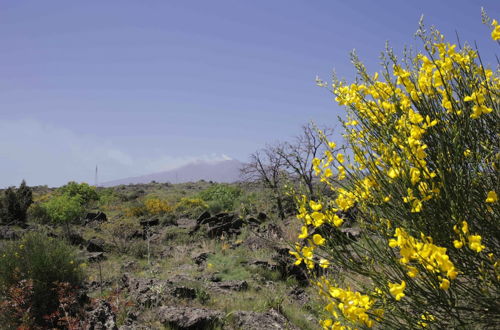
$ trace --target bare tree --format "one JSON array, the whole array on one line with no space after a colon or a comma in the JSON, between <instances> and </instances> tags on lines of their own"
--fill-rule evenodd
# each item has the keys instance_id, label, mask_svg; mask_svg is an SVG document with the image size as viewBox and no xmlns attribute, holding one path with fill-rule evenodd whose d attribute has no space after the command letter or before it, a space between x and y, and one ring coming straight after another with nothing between
<instances>
[{"instance_id":1,"label":"bare tree","mask_svg":"<svg viewBox=\"0 0 500 330\"><path fill-rule=\"evenodd\" d=\"M313 159L322 156L325 149L325 142L320 136L318 132L318 128L311 123L302 126L302 132L300 135L296 136L293 142L284 142L277 146L274 150L282 163L288 171L292 175L304 184L310 197L315 197L314 178L314 171L312 163ZM326 138L331 137L333 133L333 128L323 128L321 130Z\"/></svg>"},{"instance_id":2,"label":"bare tree","mask_svg":"<svg viewBox=\"0 0 500 330\"><path fill-rule=\"evenodd\" d=\"M274 147L270 146L265 146L267 147L250 155L250 159L241 170L242 176L246 181L253 182L260 182L267 188L271 190L278 212L279 217L284 220L285 216L285 212L283 204L284 200L282 187L285 173L283 160L277 153Z\"/></svg>"}]
</instances>

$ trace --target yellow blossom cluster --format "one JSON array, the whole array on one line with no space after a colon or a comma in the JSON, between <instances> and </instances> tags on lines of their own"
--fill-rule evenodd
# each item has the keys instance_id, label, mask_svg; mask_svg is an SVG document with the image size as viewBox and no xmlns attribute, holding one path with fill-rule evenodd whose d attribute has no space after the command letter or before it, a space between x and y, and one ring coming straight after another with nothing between
<instances>
[{"instance_id":1,"label":"yellow blossom cluster","mask_svg":"<svg viewBox=\"0 0 500 330\"><path fill-rule=\"evenodd\" d=\"M394 238L389 240L389 246L393 248L398 247L401 257L400 261L408 270L407 274L412 278L418 276L419 270L412 262L416 262L428 271L443 275L439 277L441 281L440 288L444 290L448 289L450 285L450 280L456 279L458 272L453 263L447 254L447 249L436 245L432 243L432 238L421 234L421 241L409 235L403 228L396 228ZM404 289L404 281L403 281L401 293ZM397 295L395 295L397 300L399 300Z\"/></svg>"},{"instance_id":2,"label":"yellow blossom cluster","mask_svg":"<svg viewBox=\"0 0 500 330\"><path fill-rule=\"evenodd\" d=\"M380 320L384 313L383 309L373 309L375 300L368 295L361 294L360 292L343 289L334 285L323 276L316 284L319 288L320 294L329 302L325 308L333 318L329 318L325 319L320 322L324 329L351 329L351 327L344 326L339 320L342 318L357 326L362 326L370 328L373 327L376 321Z\"/></svg>"},{"instance_id":3,"label":"yellow blossom cluster","mask_svg":"<svg viewBox=\"0 0 500 330\"><path fill-rule=\"evenodd\" d=\"M298 199L298 219L303 222L293 254L297 265L304 263L310 270L319 264L330 275L330 264L339 265L348 273L362 277L363 288L367 283L383 290L377 295L367 295L334 285L323 277L317 283L327 304L326 309L330 314L320 322L325 329L347 329L371 327L380 320L381 327L387 325L396 328L400 321L407 327L434 325L445 328L469 318L469 323L485 309L464 307L462 299L480 299L472 293L480 291L487 298L481 303L497 299L500 276L500 262L490 253L499 247L498 237L494 236L498 209L498 169L500 162L498 125L500 102L500 69L493 70L483 65L478 52L467 45L456 45L445 42L444 37L434 28L428 35L422 25L417 33L424 43L425 54L406 52L404 60L400 62L389 48L383 56L383 71L370 75L354 53L353 62L358 72L356 83L349 84L335 79L332 85L319 81L318 85L330 88L338 104L347 108L347 118L343 121L345 145L338 149L336 144L319 133L326 146L324 153L312 161L313 172L333 191L330 195L311 200L302 195ZM322 230L324 225L336 228L344 225L339 213L350 213L354 207L356 229L361 233L355 240L335 242L337 231ZM491 37L500 41L500 25L493 20ZM458 314L467 309L466 316L462 315L454 321L446 319L452 310ZM472 233L465 221L453 227L462 218L474 219ZM378 310L393 311L396 315L386 312L383 319L373 310L376 303ZM418 301L432 301L432 315L426 306L420 306ZM459 297L452 305L447 297ZM402 269L404 278L394 278ZM413 314L404 313L411 306Z\"/></svg>"},{"instance_id":4,"label":"yellow blossom cluster","mask_svg":"<svg viewBox=\"0 0 500 330\"><path fill-rule=\"evenodd\" d=\"M156 198L152 198L145 201L144 206L145 204L146 211L150 214L154 215L158 214L167 213L172 211L172 207L166 202L160 199Z\"/></svg>"},{"instance_id":5,"label":"yellow blossom cluster","mask_svg":"<svg viewBox=\"0 0 500 330\"><path fill-rule=\"evenodd\" d=\"M463 247L464 243L468 242L468 247L472 250L478 253L485 249L485 246L481 244L482 238L480 235L471 235L469 232L469 226L467 222L463 220L461 228L458 228L455 224L454 228L454 232L458 234L460 238L458 240L454 240L453 244L455 248L459 249Z\"/></svg>"}]
</instances>

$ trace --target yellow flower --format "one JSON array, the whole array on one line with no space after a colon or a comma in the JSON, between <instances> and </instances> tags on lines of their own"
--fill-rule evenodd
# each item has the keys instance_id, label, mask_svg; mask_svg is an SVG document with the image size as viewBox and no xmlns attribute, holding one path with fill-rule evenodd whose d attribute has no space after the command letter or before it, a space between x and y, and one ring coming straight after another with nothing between
<instances>
[{"instance_id":1,"label":"yellow flower","mask_svg":"<svg viewBox=\"0 0 500 330\"><path fill-rule=\"evenodd\" d=\"M469 157L471 153L471 150L467 149L466 149L463 154L464 154L465 157Z\"/></svg>"},{"instance_id":2,"label":"yellow flower","mask_svg":"<svg viewBox=\"0 0 500 330\"><path fill-rule=\"evenodd\" d=\"M444 290L448 290L448 289L450 285L450 281L448 279L444 278L445 279L442 279L440 286L440 288Z\"/></svg>"},{"instance_id":3,"label":"yellow flower","mask_svg":"<svg viewBox=\"0 0 500 330\"><path fill-rule=\"evenodd\" d=\"M417 268L412 266L407 266L408 270L407 274L412 278L416 277L418 274L418 270Z\"/></svg>"},{"instance_id":4,"label":"yellow flower","mask_svg":"<svg viewBox=\"0 0 500 330\"><path fill-rule=\"evenodd\" d=\"M482 239L480 235L471 235L468 237L469 243L469 248L479 253L480 252L485 248L485 246L481 244L481 239Z\"/></svg>"},{"instance_id":5,"label":"yellow flower","mask_svg":"<svg viewBox=\"0 0 500 330\"><path fill-rule=\"evenodd\" d=\"M453 243L455 248L459 249L463 247L463 242L459 240L454 240Z\"/></svg>"},{"instance_id":6,"label":"yellow flower","mask_svg":"<svg viewBox=\"0 0 500 330\"><path fill-rule=\"evenodd\" d=\"M302 226L301 230L301 234L297 237L300 239L304 239L308 237L308 231L306 226Z\"/></svg>"},{"instance_id":7,"label":"yellow flower","mask_svg":"<svg viewBox=\"0 0 500 330\"><path fill-rule=\"evenodd\" d=\"M494 28L492 32L491 31L491 36L493 40L499 40L500 38L500 26L496 20L493 20L492 25Z\"/></svg>"},{"instance_id":8,"label":"yellow flower","mask_svg":"<svg viewBox=\"0 0 500 330\"><path fill-rule=\"evenodd\" d=\"M340 227L342 225L343 221L343 219L339 217L339 216L335 214L333 218L333 222L336 227Z\"/></svg>"},{"instance_id":9,"label":"yellow flower","mask_svg":"<svg viewBox=\"0 0 500 330\"><path fill-rule=\"evenodd\" d=\"M320 211L322 208L322 204L318 202L319 203L317 203L312 200L309 203L310 206L312 210L316 211Z\"/></svg>"},{"instance_id":10,"label":"yellow flower","mask_svg":"<svg viewBox=\"0 0 500 330\"><path fill-rule=\"evenodd\" d=\"M327 268L330 264L331 263L327 260L322 258L321 260L320 258L319 266L323 268Z\"/></svg>"},{"instance_id":11,"label":"yellow flower","mask_svg":"<svg viewBox=\"0 0 500 330\"><path fill-rule=\"evenodd\" d=\"M313 240L314 244L319 245L323 245L325 243L325 239L320 235L318 234L314 234L313 236Z\"/></svg>"},{"instance_id":12,"label":"yellow flower","mask_svg":"<svg viewBox=\"0 0 500 330\"><path fill-rule=\"evenodd\" d=\"M495 203L499 200L498 199L497 195L495 191L489 191L487 197L486 202L489 203Z\"/></svg>"},{"instance_id":13,"label":"yellow flower","mask_svg":"<svg viewBox=\"0 0 500 330\"><path fill-rule=\"evenodd\" d=\"M397 301L401 300L405 295L403 291L405 290L406 286L406 282L402 280L401 284L393 283L389 283L389 287L390 293L394 296Z\"/></svg>"},{"instance_id":14,"label":"yellow flower","mask_svg":"<svg viewBox=\"0 0 500 330\"><path fill-rule=\"evenodd\" d=\"M343 163L344 161L344 155L340 153L336 155L336 157L339 163Z\"/></svg>"}]
</instances>

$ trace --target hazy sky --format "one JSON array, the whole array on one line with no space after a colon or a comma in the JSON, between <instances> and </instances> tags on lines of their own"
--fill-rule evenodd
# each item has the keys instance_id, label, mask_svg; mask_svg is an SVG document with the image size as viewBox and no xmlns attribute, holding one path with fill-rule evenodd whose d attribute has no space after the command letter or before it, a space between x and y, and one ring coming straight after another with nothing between
<instances>
[{"instance_id":1,"label":"hazy sky","mask_svg":"<svg viewBox=\"0 0 500 330\"><path fill-rule=\"evenodd\" d=\"M349 52L354 48L372 70L377 69L378 57L387 39L398 52L406 44L419 44L413 38L420 16L424 14L426 25L435 25L453 42L457 30L462 40L476 41L486 59L500 48L489 39L489 29L481 24L480 9L483 5L491 17L500 18L500 0L383 1L287 0L138 1L34 1L0 0L0 187L17 184L24 178L31 184L61 185L70 180L93 182L95 165L99 164L100 182L164 170L198 159L215 160L229 157L245 161L250 153L274 141L287 139L298 133L301 125L311 120L334 126L343 111L335 105L330 94L314 84L317 75L328 81L334 68L340 77L353 78L353 71L349 61Z\"/></svg>"}]
</instances>

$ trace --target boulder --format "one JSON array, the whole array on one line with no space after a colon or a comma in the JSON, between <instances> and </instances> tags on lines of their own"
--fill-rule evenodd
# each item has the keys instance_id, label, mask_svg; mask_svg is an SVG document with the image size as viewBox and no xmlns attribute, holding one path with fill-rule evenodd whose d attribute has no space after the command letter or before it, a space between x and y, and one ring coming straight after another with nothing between
<instances>
[{"instance_id":1,"label":"boulder","mask_svg":"<svg viewBox=\"0 0 500 330\"><path fill-rule=\"evenodd\" d=\"M244 223L243 220L238 217L234 214L224 213L220 213L212 217L204 216L201 220L197 221L195 227L190 231L193 233L198 230L202 227L206 228L206 232L208 236L212 238L220 236L224 234L227 235L232 235L239 234L240 230Z\"/></svg>"},{"instance_id":2,"label":"boulder","mask_svg":"<svg viewBox=\"0 0 500 330\"><path fill-rule=\"evenodd\" d=\"M76 245L74 246L82 245L82 247L85 243L85 239L78 233L74 233L74 232L69 234L68 240L71 245Z\"/></svg>"},{"instance_id":3,"label":"boulder","mask_svg":"<svg viewBox=\"0 0 500 330\"><path fill-rule=\"evenodd\" d=\"M140 225L145 228L159 225L159 219L149 219L147 220L142 220L140 221Z\"/></svg>"},{"instance_id":4,"label":"boulder","mask_svg":"<svg viewBox=\"0 0 500 330\"><path fill-rule=\"evenodd\" d=\"M265 221L268 218L266 213L260 212L259 212L257 216L257 219L261 222Z\"/></svg>"},{"instance_id":5,"label":"boulder","mask_svg":"<svg viewBox=\"0 0 500 330\"><path fill-rule=\"evenodd\" d=\"M211 254L207 252L203 252L193 255L193 258L192 258L196 265L202 265L208 258Z\"/></svg>"},{"instance_id":6,"label":"boulder","mask_svg":"<svg viewBox=\"0 0 500 330\"><path fill-rule=\"evenodd\" d=\"M211 216L210 212L206 211L204 212L196 219L196 223L199 224L200 224L205 220L209 218L211 218Z\"/></svg>"},{"instance_id":7,"label":"boulder","mask_svg":"<svg viewBox=\"0 0 500 330\"><path fill-rule=\"evenodd\" d=\"M105 246L104 240L97 238L92 238L87 242L87 246L86 248L88 252L104 252L104 244Z\"/></svg>"},{"instance_id":8,"label":"boulder","mask_svg":"<svg viewBox=\"0 0 500 330\"><path fill-rule=\"evenodd\" d=\"M172 327L176 329L196 330L211 329L221 322L223 316L223 312L202 308L167 306L163 306L158 309L157 314L161 323L164 325Z\"/></svg>"},{"instance_id":9,"label":"boulder","mask_svg":"<svg viewBox=\"0 0 500 330\"><path fill-rule=\"evenodd\" d=\"M107 221L107 217L105 213L100 211L96 213L92 212L87 213L84 219L84 223L87 224L91 222L97 221L100 222Z\"/></svg>"},{"instance_id":10,"label":"boulder","mask_svg":"<svg viewBox=\"0 0 500 330\"><path fill-rule=\"evenodd\" d=\"M117 330L116 320L116 316L112 309L111 305L107 301L103 300L98 300L96 307L92 311L88 312L87 323L86 330Z\"/></svg>"},{"instance_id":11,"label":"boulder","mask_svg":"<svg viewBox=\"0 0 500 330\"><path fill-rule=\"evenodd\" d=\"M104 252L91 252L87 254L87 261L92 263L94 262L98 262L106 259L106 257L104 254Z\"/></svg>"},{"instance_id":12,"label":"boulder","mask_svg":"<svg viewBox=\"0 0 500 330\"><path fill-rule=\"evenodd\" d=\"M233 313L233 322L236 329L257 330L289 329L296 330L300 329L289 323L287 319L277 311L275 309L271 309L264 313L255 312L247 311L240 311Z\"/></svg>"},{"instance_id":13,"label":"boulder","mask_svg":"<svg viewBox=\"0 0 500 330\"><path fill-rule=\"evenodd\" d=\"M196 298L196 290L192 288L184 286L177 286L172 289L171 293L174 297L179 298L188 299L192 299Z\"/></svg>"}]
</instances>

